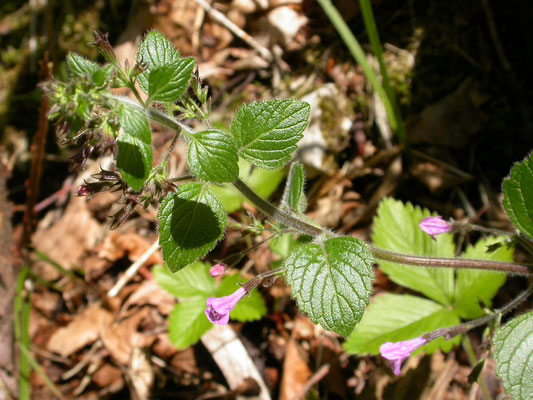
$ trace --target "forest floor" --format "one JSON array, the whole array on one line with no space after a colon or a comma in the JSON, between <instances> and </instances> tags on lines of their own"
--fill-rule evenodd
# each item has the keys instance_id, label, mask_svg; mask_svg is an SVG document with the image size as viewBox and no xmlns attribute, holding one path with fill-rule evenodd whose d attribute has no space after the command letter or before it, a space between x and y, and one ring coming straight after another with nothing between
<instances>
[{"instance_id":1,"label":"forest floor","mask_svg":"<svg viewBox=\"0 0 533 400\"><path fill-rule=\"evenodd\" d=\"M92 28L107 33L121 63L134 60L138 43L149 29L157 29L173 42L182 55L196 57L201 77L210 88L213 121L227 125L241 103L276 97L295 97L312 103L311 131L315 133L297 153L307 173L308 216L327 228L370 240L376 207L388 196L429 209L446 217L506 230L513 228L501 206L501 182L514 162L522 160L533 147L533 113L531 25L533 4L524 0L510 5L504 1L372 1L386 63L407 129L409 152L391 134L385 115L364 76L318 4L308 0L250 0L214 1L213 7L247 34L268 53L260 53L192 0L34 1L23 3L7 0L0 7L0 262L0 348L0 392L13 394L17 383L12 342L13 308L27 303L29 350L40 367L30 374L32 398L131 399L230 399L256 387L246 380L237 387L229 387L225 367L218 362L204 340L179 352L170 341L166 325L176 300L155 283L150 269L163 263L160 253L154 252L124 286L117 286L120 276L157 242L157 207L139 208L118 228L110 231L113 216L120 208L118 193L102 193L89 198L74 196L75 189L110 160L105 157L91 157L85 170L68 169L76 148L57 144L54 128L43 120L46 104L37 85L47 67L59 79L66 77L65 56L69 50L102 62L92 43ZM462 346L445 353L411 357L402 377L394 377L381 357L348 355L342 348L343 339L316 326L298 310L283 280L260 290L268 311L260 321L230 324L229 331L212 331L209 338L232 333L256 368L272 399L483 399L479 385L467 382L473 366ZM228 229L225 238L205 260L210 263L259 243L264 237L244 236L241 230ZM279 258L267 243L254 248L235 266L249 276L268 270ZM371 53L358 3L340 0L335 4L366 51ZM283 190L284 172L257 177L272 202L278 202ZM482 375L492 399L505 396L488 358ZM251 204L237 202L229 217L243 223L262 216ZM405 291L377 269L374 294ZM154 133L154 160L163 154L173 136L157 127ZM523 288L522 282L510 278L494 301L501 305ZM487 353L481 342L481 329L468 334L477 356ZM184 149L179 145L170 162L178 170L185 168ZM23 218L27 206L34 209L33 218ZM16 284L20 270L28 275ZM39 168L30 174L31 162Z\"/></svg>"}]
</instances>

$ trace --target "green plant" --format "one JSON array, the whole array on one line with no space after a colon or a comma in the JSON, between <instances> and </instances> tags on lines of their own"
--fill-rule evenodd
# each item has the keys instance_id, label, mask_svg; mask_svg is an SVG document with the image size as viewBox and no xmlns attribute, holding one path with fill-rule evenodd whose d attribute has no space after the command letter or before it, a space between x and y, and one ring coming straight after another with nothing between
<instances>
[{"instance_id":1,"label":"green plant","mask_svg":"<svg viewBox=\"0 0 533 400\"><path fill-rule=\"evenodd\" d=\"M281 204L275 206L260 196L240 178L240 159L267 170L277 170L288 164L308 124L309 104L293 99L266 100L244 105L238 110L228 131L213 129L209 119L208 92L196 74L194 59L182 57L160 33L151 30L142 41L134 68L122 68L118 63L105 36L96 31L96 45L110 63L102 66L71 53L67 59L71 77L66 82L50 81L43 86L52 104L50 118L57 120L62 139L79 144L78 164L82 165L92 150L109 151L116 156L116 169L102 172L77 190L79 195L86 195L105 190L121 191L124 207L115 217L113 226L120 224L138 204L160 203L158 215L160 242L167 270L158 267L154 273L159 283L181 300L171 316L190 328L190 335L180 336L182 328L174 328L173 341L179 348L192 344L213 323L226 324L230 315L240 320L259 318L265 312L263 303L256 297L245 298L258 285L280 276L285 278L300 309L316 323L343 336L349 336L361 320L370 299L374 277L373 265L376 260L393 281L425 294L430 300L415 296L387 297L375 301L359 329L373 330L372 324L380 323L393 334L373 333L375 339L369 352L374 352L386 340L409 339L415 335L424 335L409 341L408 351L390 342L382 352L392 362L397 373L402 360L420 346L449 348L452 343L442 343L483 324L491 323L529 295L531 287L507 306L490 313L479 307L476 299L481 298L486 308L503 280L487 274L510 273L531 277L530 266L512 263L512 250L500 249L487 256L482 247L488 244L495 250L501 244L500 239L489 239L467 250L464 255L475 259L457 258L451 236L440 236L434 243L416 226L424 216L438 220L436 227L424 228L432 236L445 232L480 228L455 223L449 224L418 209L388 199L380 207L372 246L354 237L339 235L320 226L305 215L304 176L301 165L292 163ZM232 294L223 296L237 287L235 277L225 277L218 289L208 277L208 266L195 261L210 252L223 236L227 223L227 213L216 193L220 184L230 184L268 217L268 225L256 220L253 232L269 231L274 236L293 235L283 252L287 255L281 267L248 280ZM530 246L533 207L531 162L531 158L513 167L510 178L504 182L505 207L512 220L527 237L520 240ZM188 142L187 164L191 175L168 176L167 160L180 136ZM176 131L170 147L154 167L150 122ZM407 327L392 321L395 315L382 311L396 301L415 310ZM138 101L112 95L108 88L119 86L130 88ZM357 329L348 342L354 352L361 352ZM182 119L197 119L204 127L194 132ZM473 286L480 281L486 282L480 290ZM147 100L135 87L138 82ZM521 350L533 353L533 345ZM250 301L248 313L238 309L247 306ZM458 277L454 280L454 269L458 270Z\"/></svg>"}]
</instances>

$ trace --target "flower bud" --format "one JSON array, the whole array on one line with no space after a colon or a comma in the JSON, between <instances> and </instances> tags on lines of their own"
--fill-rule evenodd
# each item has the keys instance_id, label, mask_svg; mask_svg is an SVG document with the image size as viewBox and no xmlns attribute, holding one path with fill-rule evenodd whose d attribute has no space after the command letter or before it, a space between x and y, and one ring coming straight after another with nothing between
<instances>
[{"instance_id":1,"label":"flower bud","mask_svg":"<svg viewBox=\"0 0 533 400\"><path fill-rule=\"evenodd\" d=\"M212 278L215 278L222 275L225 271L227 267L223 264L219 263L210 268L209 273Z\"/></svg>"},{"instance_id":2,"label":"flower bud","mask_svg":"<svg viewBox=\"0 0 533 400\"><path fill-rule=\"evenodd\" d=\"M420 222L419 226L422 231L428 234L435 240L435 235L443 234L450 232L452 228L440 215L436 217L429 217L425 218Z\"/></svg>"}]
</instances>

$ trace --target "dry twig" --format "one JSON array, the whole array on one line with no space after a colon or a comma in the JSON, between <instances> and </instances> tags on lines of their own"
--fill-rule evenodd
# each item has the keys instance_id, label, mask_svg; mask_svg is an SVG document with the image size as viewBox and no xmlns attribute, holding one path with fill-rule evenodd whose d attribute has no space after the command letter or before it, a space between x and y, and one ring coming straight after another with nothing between
<instances>
[{"instance_id":1,"label":"dry twig","mask_svg":"<svg viewBox=\"0 0 533 400\"><path fill-rule=\"evenodd\" d=\"M223 14L214 8L208 3L204 0L193 0L201 7L215 20L221 24L229 30L238 37L244 41L257 51L263 58L269 62L273 60L272 52L260 44L251 36L236 25L231 21Z\"/></svg>"}]
</instances>

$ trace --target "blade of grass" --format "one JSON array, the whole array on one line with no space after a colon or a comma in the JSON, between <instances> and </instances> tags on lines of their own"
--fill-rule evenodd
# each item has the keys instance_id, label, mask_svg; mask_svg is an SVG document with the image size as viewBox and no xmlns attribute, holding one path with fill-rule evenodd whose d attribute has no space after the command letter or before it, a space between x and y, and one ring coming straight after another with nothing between
<instances>
[{"instance_id":1,"label":"blade of grass","mask_svg":"<svg viewBox=\"0 0 533 400\"><path fill-rule=\"evenodd\" d=\"M58 263L50 258L45 254L35 249L34 253L39 259L46 262L56 269L63 275L68 276L73 281L76 277L75 273L71 271L67 270ZM81 275L83 276L84 271L82 270L77 270L80 274Z\"/></svg>"},{"instance_id":2,"label":"blade of grass","mask_svg":"<svg viewBox=\"0 0 533 400\"><path fill-rule=\"evenodd\" d=\"M30 352L28 348L23 346L20 346L21 353L23 357L20 357L26 359L29 364L41 378L51 392L53 392L55 396L61 400L64 400L65 398L60 392L55 385L46 374L41 367L37 361Z\"/></svg>"},{"instance_id":3,"label":"blade of grass","mask_svg":"<svg viewBox=\"0 0 533 400\"><path fill-rule=\"evenodd\" d=\"M382 79L382 83L385 91L391 104L397 124L397 134L401 143L407 146L407 142L405 130L401 117L397 100L391 85L384 61L382 48L370 1L371 0L359 0L364 22L374 54L377 59L379 66Z\"/></svg>"},{"instance_id":4,"label":"blade of grass","mask_svg":"<svg viewBox=\"0 0 533 400\"><path fill-rule=\"evenodd\" d=\"M30 376L31 368L33 368L54 395L60 399L64 399L64 397L42 369L29 350L30 346L29 323L31 308L31 303L24 298L24 283L29 273L29 266L24 266L20 272L17 280L16 295L14 307L14 326L15 340L20 351L19 364L19 400L31 400L30 381Z\"/></svg>"},{"instance_id":5,"label":"blade of grass","mask_svg":"<svg viewBox=\"0 0 533 400\"><path fill-rule=\"evenodd\" d=\"M27 276L29 269L26 265L20 271L17 281L16 294L14 305L14 327L15 341L18 345L19 349L22 349L24 345L29 346L29 334L28 330L29 324L29 316L30 312L29 303L25 302L23 293L25 280ZM26 357L19 357L19 400L30 400L30 385L29 381L30 371L30 366Z\"/></svg>"},{"instance_id":6,"label":"blade of grass","mask_svg":"<svg viewBox=\"0 0 533 400\"><path fill-rule=\"evenodd\" d=\"M391 101L385 90L374 71L368 62L367 58L362 48L338 11L330 0L317 0L348 48L350 52L356 61L361 67L365 76L378 95L384 106L391 128L397 135L401 143L407 146L405 135L401 122L395 112ZM377 34L377 30L374 28L374 34Z\"/></svg>"}]
</instances>

